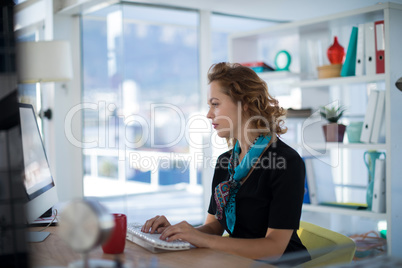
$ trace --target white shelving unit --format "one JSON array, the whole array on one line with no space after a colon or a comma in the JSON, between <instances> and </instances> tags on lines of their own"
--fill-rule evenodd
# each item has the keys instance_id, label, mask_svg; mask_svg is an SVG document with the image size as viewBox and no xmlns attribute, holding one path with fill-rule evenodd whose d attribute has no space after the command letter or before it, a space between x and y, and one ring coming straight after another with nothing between
<instances>
[{"instance_id":1,"label":"white shelving unit","mask_svg":"<svg viewBox=\"0 0 402 268\"><path fill-rule=\"evenodd\" d=\"M300 148L302 149L306 149L307 144L308 146L317 150L336 149L355 149L376 150L386 150L386 144L374 144L352 143L341 143L331 142L328 142L324 143L310 143L306 144L296 143L295 144L291 143L289 145L296 149Z\"/></svg>"},{"instance_id":2,"label":"white shelving unit","mask_svg":"<svg viewBox=\"0 0 402 268\"><path fill-rule=\"evenodd\" d=\"M315 80L310 80L300 81L300 83L294 84L292 85L295 87L305 88L310 87L326 87L334 85L356 84L363 83L370 83L374 82L383 81L385 80L385 74L376 74L378 75L368 76L363 76L357 77L355 76L351 77L331 78Z\"/></svg>"},{"instance_id":3,"label":"white shelving unit","mask_svg":"<svg viewBox=\"0 0 402 268\"><path fill-rule=\"evenodd\" d=\"M324 213L337 213L346 215L357 216L365 217L375 219L381 220L385 220L387 217L386 213L374 213L370 211L361 210L347 209L340 208L327 206L318 206L307 204L305 204L303 208L309 211Z\"/></svg>"},{"instance_id":4,"label":"white shelving unit","mask_svg":"<svg viewBox=\"0 0 402 268\"><path fill-rule=\"evenodd\" d=\"M307 94L312 94L308 104L314 103L317 107L328 103L336 98L344 98L352 104L360 102L364 104L364 108L360 108L360 113L364 116L369 85L376 84L386 89L386 110L385 114L386 136L386 142L382 144L336 143L311 143L307 145L318 150L377 150L386 152L386 213L376 213L369 211L323 206L305 205L303 211L314 212L324 214L338 214L348 217L358 217L387 222L387 232L388 254L396 256L402 256L402 180L401 172L402 154L402 114L400 108L402 104L402 92L397 89L395 85L396 80L402 76L402 5L391 3L384 3L370 7L329 16L288 23L253 31L236 33L229 37L229 53L231 62L264 61L272 66L275 54L281 50L288 50L292 56L291 72L265 73L261 74L262 78L268 82L274 79L276 84L281 82L293 88L300 88L302 96L302 108L307 108L303 102ZM333 42L333 36L337 36L347 52L351 29L361 23L372 22L384 19L385 25L385 67L386 73L382 74L322 79L315 78L314 71L316 66L312 66L312 60L316 56L308 48L315 44L321 44L326 59L326 48ZM335 168L342 169L346 166L353 169L356 161L364 161L361 159L352 159L350 165L341 165ZM289 144L295 148L303 149L304 144ZM323 92L316 96L313 92ZM358 89L351 94L354 88Z\"/></svg>"}]
</instances>

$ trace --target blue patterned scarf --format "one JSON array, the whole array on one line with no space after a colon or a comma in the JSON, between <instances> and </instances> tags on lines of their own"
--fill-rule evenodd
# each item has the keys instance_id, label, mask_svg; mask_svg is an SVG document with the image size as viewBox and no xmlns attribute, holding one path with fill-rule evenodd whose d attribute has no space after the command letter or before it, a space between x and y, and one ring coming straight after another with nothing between
<instances>
[{"instance_id":1,"label":"blue patterned scarf","mask_svg":"<svg viewBox=\"0 0 402 268\"><path fill-rule=\"evenodd\" d=\"M229 180L218 184L215 188L215 200L217 204L217 208L216 217L221 221L223 214L223 210L225 213L227 226L232 234L236 219L236 213L235 200L237 193L240 188L242 179L246 177L265 149L268 145L271 139L270 135L265 136L260 135L239 164L239 160L240 148L238 140L236 143L229 161L228 168L230 176Z\"/></svg>"}]
</instances>

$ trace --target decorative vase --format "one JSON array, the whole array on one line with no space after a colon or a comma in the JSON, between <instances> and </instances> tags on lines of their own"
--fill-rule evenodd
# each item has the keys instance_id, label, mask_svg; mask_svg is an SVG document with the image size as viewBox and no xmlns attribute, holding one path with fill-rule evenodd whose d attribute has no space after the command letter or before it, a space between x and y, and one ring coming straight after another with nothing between
<instances>
[{"instance_id":1,"label":"decorative vase","mask_svg":"<svg viewBox=\"0 0 402 268\"><path fill-rule=\"evenodd\" d=\"M361 143L360 138L362 130L363 124L364 123L360 121L358 122L352 122L347 126L347 130L346 131L349 143Z\"/></svg>"},{"instance_id":2,"label":"decorative vase","mask_svg":"<svg viewBox=\"0 0 402 268\"><path fill-rule=\"evenodd\" d=\"M364 152L363 156L364 162L368 170L369 178L369 184L373 179L374 181L375 169L375 164L376 160L380 158L381 156L382 155L386 156L385 152L380 152L373 150L368 151Z\"/></svg>"},{"instance_id":3,"label":"decorative vase","mask_svg":"<svg viewBox=\"0 0 402 268\"><path fill-rule=\"evenodd\" d=\"M367 210L371 210L372 206L373 194L374 181L375 169L375 161L381 157L381 155L384 155L384 159L386 155L384 152L372 151L365 151L363 155L364 162L368 170L368 175L369 173L368 180L368 185L366 194Z\"/></svg>"},{"instance_id":4,"label":"decorative vase","mask_svg":"<svg viewBox=\"0 0 402 268\"><path fill-rule=\"evenodd\" d=\"M366 193L366 200L367 206L367 210L371 210L372 209L373 193L374 184L374 180L372 180L368 185Z\"/></svg>"},{"instance_id":5,"label":"decorative vase","mask_svg":"<svg viewBox=\"0 0 402 268\"><path fill-rule=\"evenodd\" d=\"M331 64L342 64L344 60L345 55L345 51L344 49L338 42L337 36L335 36L334 39L334 43L328 48L327 53L328 58Z\"/></svg>"},{"instance_id":6,"label":"decorative vase","mask_svg":"<svg viewBox=\"0 0 402 268\"><path fill-rule=\"evenodd\" d=\"M323 130L326 142L343 142L344 135L346 128L346 126L342 124L332 123L329 124L321 126L323 127Z\"/></svg>"}]
</instances>

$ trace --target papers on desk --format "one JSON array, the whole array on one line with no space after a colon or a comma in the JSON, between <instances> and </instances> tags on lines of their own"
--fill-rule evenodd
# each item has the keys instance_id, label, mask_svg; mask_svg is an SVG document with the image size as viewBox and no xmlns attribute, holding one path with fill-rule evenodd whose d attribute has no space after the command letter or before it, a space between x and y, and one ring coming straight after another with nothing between
<instances>
[{"instance_id":1,"label":"papers on desk","mask_svg":"<svg viewBox=\"0 0 402 268\"><path fill-rule=\"evenodd\" d=\"M51 222L51 226L56 225L58 222L57 217L54 215L50 216L52 217L41 217L36 220L32 223L30 225L31 227L35 227L46 226L50 224Z\"/></svg>"}]
</instances>

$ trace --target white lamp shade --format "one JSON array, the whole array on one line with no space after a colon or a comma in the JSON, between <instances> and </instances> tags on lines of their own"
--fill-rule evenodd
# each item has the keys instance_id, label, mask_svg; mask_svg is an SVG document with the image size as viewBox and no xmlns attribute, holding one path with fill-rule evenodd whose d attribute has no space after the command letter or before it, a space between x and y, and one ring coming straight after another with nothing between
<instances>
[{"instance_id":1,"label":"white lamp shade","mask_svg":"<svg viewBox=\"0 0 402 268\"><path fill-rule=\"evenodd\" d=\"M54 82L61 81L67 81L73 78L71 53L70 44L66 41L53 41L25 42L17 43L17 71L19 83Z\"/></svg>"}]
</instances>

